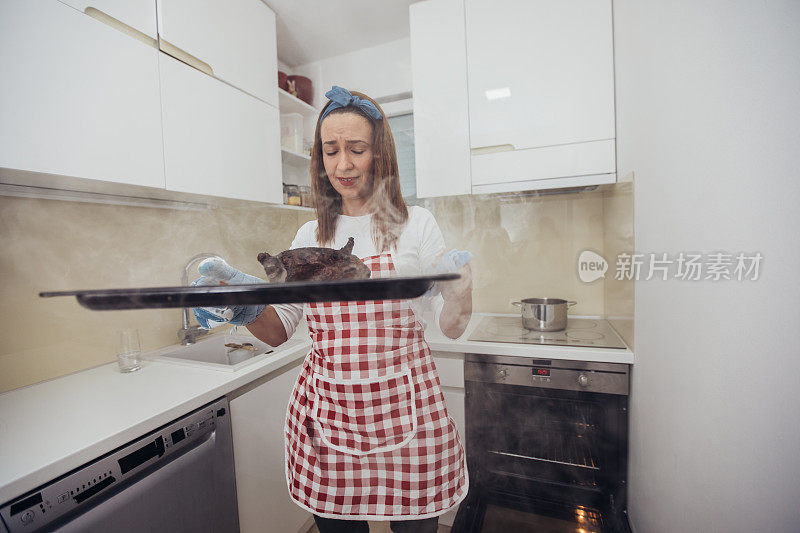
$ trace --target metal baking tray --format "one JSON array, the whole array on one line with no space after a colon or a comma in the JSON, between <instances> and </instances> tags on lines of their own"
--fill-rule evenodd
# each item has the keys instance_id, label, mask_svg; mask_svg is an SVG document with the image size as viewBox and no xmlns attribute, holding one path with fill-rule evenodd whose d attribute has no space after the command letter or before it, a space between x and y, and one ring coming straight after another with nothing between
<instances>
[{"instance_id":1,"label":"metal baking tray","mask_svg":"<svg viewBox=\"0 0 800 533\"><path fill-rule=\"evenodd\" d=\"M220 307L234 305L245 305L345 301L394 300L420 297L437 281L448 281L460 278L460 274L450 273L427 276L393 277L370 279L290 282L285 283L191 287L184 286L118 289L39 292L39 297L75 296L81 305L92 310L121 310L190 307Z\"/></svg>"}]
</instances>

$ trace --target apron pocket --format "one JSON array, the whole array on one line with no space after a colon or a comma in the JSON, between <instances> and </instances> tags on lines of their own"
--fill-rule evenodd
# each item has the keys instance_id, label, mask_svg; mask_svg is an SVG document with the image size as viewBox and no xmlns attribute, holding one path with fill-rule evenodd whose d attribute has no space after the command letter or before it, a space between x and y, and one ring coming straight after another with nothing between
<instances>
[{"instance_id":1,"label":"apron pocket","mask_svg":"<svg viewBox=\"0 0 800 533\"><path fill-rule=\"evenodd\" d=\"M331 380L315 374L314 381L315 397L312 415L316 430L324 444L335 450L352 455L365 455L390 451L402 447L414 437L417 429L415 391L410 369L404 372L383 377L360 380Z\"/></svg>"}]
</instances>

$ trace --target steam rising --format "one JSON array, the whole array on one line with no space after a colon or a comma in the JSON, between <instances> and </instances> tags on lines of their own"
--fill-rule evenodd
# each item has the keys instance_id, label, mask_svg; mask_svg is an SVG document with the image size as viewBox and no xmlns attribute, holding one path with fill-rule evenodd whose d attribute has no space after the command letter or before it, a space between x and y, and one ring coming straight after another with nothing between
<instances>
[{"instance_id":1,"label":"steam rising","mask_svg":"<svg viewBox=\"0 0 800 533\"><path fill-rule=\"evenodd\" d=\"M389 249L397 240L402 233L408 218L407 208L400 209L392 203L392 187L397 181L397 177L392 176L388 177L374 177L372 194L367 203L367 211L373 213L373 232L376 242L376 250L381 251Z\"/></svg>"}]
</instances>

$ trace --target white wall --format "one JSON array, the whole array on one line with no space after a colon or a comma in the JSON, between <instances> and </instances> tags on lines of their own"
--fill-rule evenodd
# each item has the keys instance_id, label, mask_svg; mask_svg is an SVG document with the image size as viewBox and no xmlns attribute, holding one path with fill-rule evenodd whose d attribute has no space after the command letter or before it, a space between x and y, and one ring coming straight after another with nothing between
<instances>
[{"instance_id":1,"label":"white wall","mask_svg":"<svg viewBox=\"0 0 800 533\"><path fill-rule=\"evenodd\" d=\"M798 158L800 151L800 55L800 1L700 1L643 2L639 0L618 0L614 2L620 174L635 171L635 238L637 252L760 252L765 256L761 280L740 282L652 281L635 284L635 364L632 376L629 498L630 515L637 532L754 531L797 531L800 526L800 289L798 241L800 185Z\"/></svg>"},{"instance_id":2,"label":"white wall","mask_svg":"<svg viewBox=\"0 0 800 533\"><path fill-rule=\"evenodd\" d=\"M383 97L412 91L411 72L410 43L409 37L368 48L295 67L293 73L311 78L314 84L314 106L320 109L326 101L324 95L333 85L337 85L362 92L375 99Z\"/></svg>"},{"instance_id":3,"label":"white wall","mask_svg":"<svg viewBox=\"0 0 800 533\"><path fill-rule=\"evenodd\" d=\"M287 64L279 60L278 60L277 64L278 70L282 71L288 74L293 74L294 70Z\"/></svg>"}]
</instances>

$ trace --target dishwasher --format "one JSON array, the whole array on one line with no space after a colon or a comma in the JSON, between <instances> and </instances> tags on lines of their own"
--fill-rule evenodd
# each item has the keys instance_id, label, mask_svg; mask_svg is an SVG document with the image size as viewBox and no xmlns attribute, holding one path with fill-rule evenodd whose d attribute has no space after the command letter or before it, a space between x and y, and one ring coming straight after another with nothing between
<instances>
[{"instance_id":1,"label":"dishwasher","mask_svg":"<svg viewBox=\"0 0 800 533\"><path fill-rule=\"evenodd\" d=\"M69 532L175 532L204 531L225 533L239 531L230 415L227 399L221 398L4 504L0 508L0 530L11 533L48 531Z\"/></svg>"}]
</instances>

